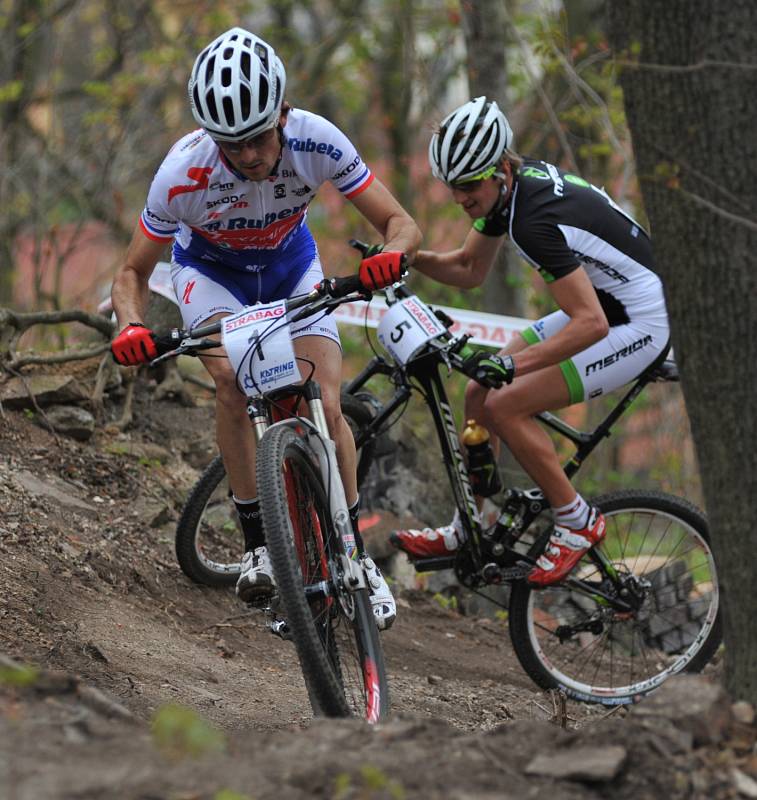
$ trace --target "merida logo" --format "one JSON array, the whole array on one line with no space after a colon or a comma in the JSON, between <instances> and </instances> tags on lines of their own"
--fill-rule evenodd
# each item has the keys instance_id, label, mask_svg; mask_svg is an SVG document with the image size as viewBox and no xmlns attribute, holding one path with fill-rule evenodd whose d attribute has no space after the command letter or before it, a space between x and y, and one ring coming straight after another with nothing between
<instances>
[{"instance_id":1,"label":"merida logo","mask_svg":"<svg viewBox=\"0 0 757 800\"><path fill-rule=\"evenodd\" d=\"M336 148L333 144L314 141L308 137L305 141L295 137L287 139L287 146L293 151L297 151L314 152L327 155L335 161L339 161L342 157L343 153L340 149Z\"/></svg>"},{"instance_id":2,"label":"merida logo","mask_svg":"<svg viewBox=\"0 0 757 800\"><path fill-rule=\"evenodd\" d=\"M609 366L639 350L648 344L652 342L653 338L651 335L647 335L642 338L623 348L599 360L587 365L584 372L587 376L597 371Z\"/></svg>"}]
</instances>

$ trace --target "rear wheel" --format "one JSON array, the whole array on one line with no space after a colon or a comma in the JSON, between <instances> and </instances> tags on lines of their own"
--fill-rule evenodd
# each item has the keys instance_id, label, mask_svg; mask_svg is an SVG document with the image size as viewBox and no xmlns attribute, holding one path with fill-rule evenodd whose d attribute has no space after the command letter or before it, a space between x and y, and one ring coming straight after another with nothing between
<instances>
[{"instance_id":1,"label":"rear wheel","mask_svg":"<svg viewBox=\"0 0 757 800\"><path fill-rule=\"evenodd\" d=\"M286 425L276 425L268 430L260 443L257 475L263 522L279 595L315 710L330 716L357 716L375 722L385 717L389 707L388 689L382 651L367 588L350 591L344 586L342 542L333 529L327 496L315 458L302 433Z\"/></svg>"},{"instance_id":2,"label":"rear wheel","mask_svg":"<svg viewBox=\"0 0 757 800\"><path fill-rule=\"evenodd\" d=\"M611 705L633 703L675 673L700 671L716 652L722 638L717 575L710 546L707 520L699 510L682 499L661 493L632 491L610 493L594 500L606 518L606 535L598 548L617 580L611 580L587 553L565 582L542 589L533 588L524 580L512 586L509 621L512 644L523 668L541 688L558 688L574 699ZM624 601L628 609L619 611L607 597ZM536 546L530 556L538 555Z\"/></svg>"},{"instance_id":3,"label":"rear wheel","mask_svg":"<svg viewBox=\"0 0 757 800\"><path fill-rule=\"evenodd\" d=\"M239 559L244 549L244 540L221 456L217 455L209 464L191 491L183 510L176 530L175 547L178 562L183 572L196 583L217 587L235 585L240 571ZM369 425L373 414L365 403L352 395L342 394L340 401L343 415L354 434ZM370 442L358 451L358 486L362 483L372 463L374 443Z\"/></svg>"}]
</instances>

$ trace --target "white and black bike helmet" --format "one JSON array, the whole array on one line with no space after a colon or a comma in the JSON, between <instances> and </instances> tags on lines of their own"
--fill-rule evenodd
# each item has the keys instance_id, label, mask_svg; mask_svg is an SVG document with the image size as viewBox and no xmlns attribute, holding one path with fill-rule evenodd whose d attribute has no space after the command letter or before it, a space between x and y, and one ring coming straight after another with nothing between
<instances>
[{"instance_id":1,"label":"white and black bike helmet","mask_svg":"<svg viewBox=\"0 0 757 800\"><path fill-rule=\"evenodd\" d=\"M188 86L191 109L195 120L216 139L227 141L240 141L254 136L275 126L279 119L286 81L284 66L271 46L249 31L236 27L222 34L200 53L194 64Z\"/></svg>"},{"instance_id":2,"label":"white and black bike helmet","mask_svg":"<svg viewBox=\"0 0 757 800\"><path fill-rule=\"evenodd\" d=\"M432 171L435 177L448 184L484 177L486 172L499 163L505 150L512 146L513 134L507 119L494 101L488 102L485 96L480 96L462 105L443 120L437 133L433 135L429 147L429 159Z\"/></svg>"}]
</instances>

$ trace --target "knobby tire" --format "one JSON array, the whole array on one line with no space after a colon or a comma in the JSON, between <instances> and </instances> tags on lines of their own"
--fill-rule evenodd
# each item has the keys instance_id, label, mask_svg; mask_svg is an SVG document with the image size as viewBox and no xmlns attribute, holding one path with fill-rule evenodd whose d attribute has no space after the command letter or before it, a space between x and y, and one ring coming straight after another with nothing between
<instances>
[{"instance_id":1,"label":"knobby tire","mask_svg":"<svg viewBox=\"0 0 757 800\"><path fill-rule=\"evenodd\" d=\"M233 501L228 490L218 493L227 475L221 456L217 455L206 468L190 492L177 525L175 540L175 550L180 569L195 583L218 588L235 585L239 575L239 561L244 545ZM342 413L354 435L369 426L373 415L366 404L352 395L342 394L340 401ZM369 441L358 452L358 487L362 484L373 462L375 442Z\"/></svg>"},{"instance_id":2,"label":"knobby tire","mask_svg":"<svg viewBox=\"0 0 757 800\"><path fill-rule=\"evenodd\" d=\"M315 710L329 716L361 716L371 721L383 719L389 711L389 696L383 656L367 588L348 593L334 578L337 556L343 552L342 541L336 536L331 520L327 495L315 455L307 443L305 430L280 423L269 429L260 442L257 463L258 488L264 529L279 596ZM321 581L329 581L329 595L305 594L305 585L316 585Z\"/></svg>"}]
</instances>

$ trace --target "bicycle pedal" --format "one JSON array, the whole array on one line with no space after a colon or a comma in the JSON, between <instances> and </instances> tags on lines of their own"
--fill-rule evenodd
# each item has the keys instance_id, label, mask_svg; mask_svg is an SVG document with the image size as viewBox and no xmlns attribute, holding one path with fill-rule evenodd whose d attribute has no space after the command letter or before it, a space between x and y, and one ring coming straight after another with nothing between
<instances>
[{"instance_id":1,"label":"bicycle pedal","mask_svg":"<svg viewBox=\"0 0 757 800\"><path fill-rule=\"evenodd\" d=\"M456 558L454 557L441 556L443 557L431 557L415 559L410 559L410 562L416 571L420 573L425 572L432 572L447 569L451 569L455 568Z\"/></svg>"},{"instance_id":2,"label":"bicycle pedal","mask_svg":"<svg viewBox=\"0 0 757 800\"><path fill-rule=\"evenodd\" d=\"M274 620L268 623L269 630L273 634L284 640L288 641L292 639L292 636L287 621L283 619L277 619L279 620Z\"/></svg>"},{"instance_id":3,"label":"bicycle pedal","mask_svg":"<svg viewBox=\"0 0 757 800\"><path fill-rule=\"evenodd\" d=\"M525 579L533 568L533 565L525 562L519 562L515 566L501 569L501 580L506 581L515 581Z\"/></svg>"}]
</instances>

